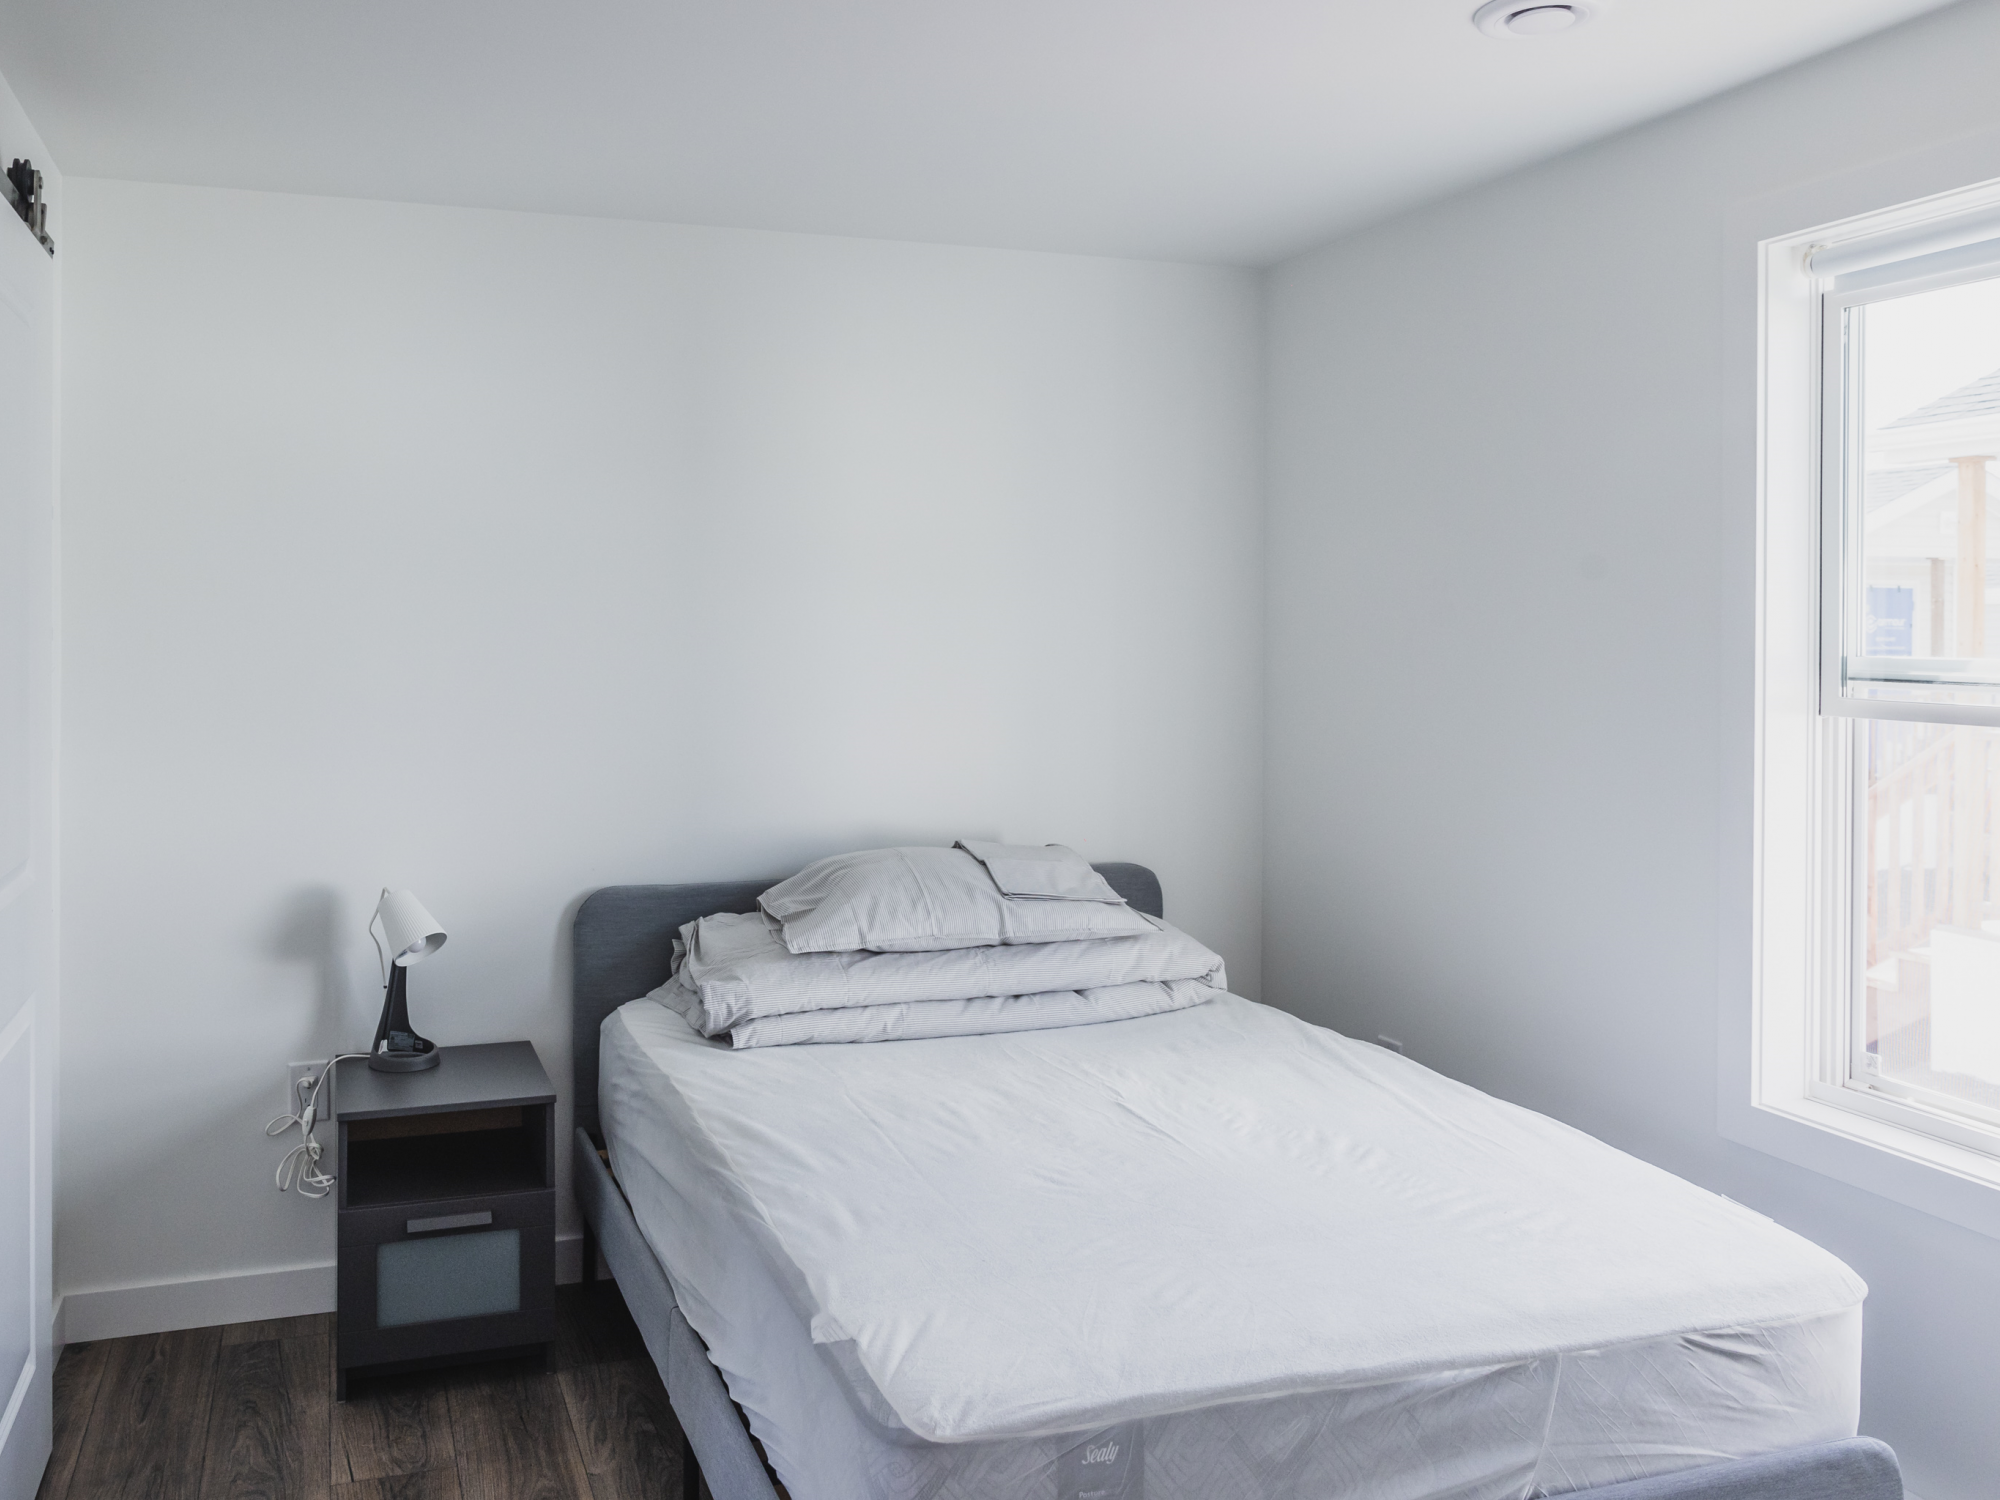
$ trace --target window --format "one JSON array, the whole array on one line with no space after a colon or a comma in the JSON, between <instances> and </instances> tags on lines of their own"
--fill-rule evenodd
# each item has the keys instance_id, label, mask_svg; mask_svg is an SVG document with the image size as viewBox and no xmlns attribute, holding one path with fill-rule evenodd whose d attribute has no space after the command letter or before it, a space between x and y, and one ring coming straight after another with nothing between
<instances>
[{"instance_id":1,"label":"window","mask_svg":"<svg viewBox=\"0 0 2000 1500\"><path fill-rule=\"evenodd\" d=\"M1825 873L1833 902L1847 913L1846 960L1828 992L1828 1030L1845 1038L1838 1083L1922 1111L1926 1126L2000 1148L2000 727L2000 526L1988 524L1995 463L2000 459L2000 262L1935 270L1922 258L1835 278L1823 292L1824 574L1829 578L1822 671L1830 766L1825 785L1830 814L1848 824Z\"/></svg>"},{"instance_id":2,"label":"window","mask_svg":"<svg viewBox=\"0 0 2000 1500\"><path fill-rule=\"evenodd\" d=\"M1757 963L1754 1104L2000 1187L2000 513L2000 185L1991 185L1764 242Z\"/></svg>"}]
</instances>

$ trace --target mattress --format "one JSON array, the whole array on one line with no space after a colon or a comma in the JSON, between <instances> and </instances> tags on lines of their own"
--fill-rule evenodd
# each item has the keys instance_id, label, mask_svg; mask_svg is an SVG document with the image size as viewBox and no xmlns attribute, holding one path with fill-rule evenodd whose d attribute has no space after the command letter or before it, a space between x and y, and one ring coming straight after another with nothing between
<instances>
[{"instance_id":1,"label":"mattress","mask_svg":"<svg viewBox=\"0 0 2000 1500\"><path fill-rule=\"evenodd\" d=\"M1049 1032L731 1053L652 1001L633 1002L602 1028L600 1106L614 1171L683 1308L795 1500L974 1497L1441 1500L1546 1494L1852 1435L1857 1425L1861 1282L1837 1260L1759 1216L1550 1121L1273 1010L1230 997L1185 1012Z\"/></svg>"}]
</instances>

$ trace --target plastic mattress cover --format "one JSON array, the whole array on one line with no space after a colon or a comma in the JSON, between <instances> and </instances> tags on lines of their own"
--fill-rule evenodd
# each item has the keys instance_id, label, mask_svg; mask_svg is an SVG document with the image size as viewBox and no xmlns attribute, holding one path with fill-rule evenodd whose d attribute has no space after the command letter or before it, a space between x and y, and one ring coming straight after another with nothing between
<instances>
[{"instance_id":1,"label":"plastic mattress cover","mask_svg":"<svg viewBox=\"0 0 2000 1500\"><path fill-rule=\"evenodd\" d=\"M615 1169L682 1305L794 1495L1194 1497L1534 1495L1853 1434L1858 1400L1860 1280L1839 1261L1767 1220L1552 1121L1495 1100L1388 1053L1232 997L1186 1012L1044 1033L731 1053L653 1002L635 1002L606 1020L601 1104Z\"/></svg>"}]
</instances>

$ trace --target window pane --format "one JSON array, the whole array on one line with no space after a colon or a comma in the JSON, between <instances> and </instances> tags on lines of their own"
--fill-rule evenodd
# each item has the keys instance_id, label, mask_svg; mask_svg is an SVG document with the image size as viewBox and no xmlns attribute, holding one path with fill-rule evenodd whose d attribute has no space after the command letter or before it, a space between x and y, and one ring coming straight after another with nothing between
<instances>
[{"instance_id":1,"label":"window pane","mask_svg":"<svg viewBox=\"0 0 2000 1500\"><path fill-rule=\"evenodd\" d=\"M1860 1041L1867 1080L1934 1095L1934 1102L1956 1102L2000 1111L2000 890L1996 890L1996 834L2000 834L2000 730L1866 720L1855 725L1865 780L1858 874L1863 884L1865 1003Z\"/></svg>"},{"instance_id":2,"label":"window pane","mask_svg":"<svg viewBox=\"0 0 2000 1500\"><path fill-rule=\"evenodd\" d=\"M1864 695L1940 701L2000 701L1987 684L2000 685L2000 525L1991 524L1990 497L2000 481L2000 278L1854 306L1847 311L1847 447L1859 471L1849 490L1859 509L1858 567L1849 584L1846 644L1849 678Z\"/></svg>"}]
</instances>

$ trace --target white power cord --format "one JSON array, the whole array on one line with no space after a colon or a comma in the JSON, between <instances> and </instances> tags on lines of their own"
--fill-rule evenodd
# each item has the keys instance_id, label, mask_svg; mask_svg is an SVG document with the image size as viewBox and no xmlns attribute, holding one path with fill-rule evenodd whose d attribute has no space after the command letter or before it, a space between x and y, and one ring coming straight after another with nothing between
<instances>
[{"instance_id":1,"label":"white power cord","mask_svg":"<svg viewBox=\"0 0 2000 1500\"><path fill-rule=\"evenodd\" d=\"M280 1192L296 1187L302 1196L316 1199L326 1197L336 1183L336 1177L321 1170L320 1163L325 1148L313 1134L319 1115L319 1101L321 1089L336 1063L347 1058L365 1057L369 1054L344 1054L330 1060L310 1084L304 1076L297 1080L297 1092L300 1096L298 1112L274 1118L266 1128L266 1136L277 1137L286 1134L295 1126L301 1130L302 1140L287 1153L275 1172L276 1186Z\"/></svg>"}]
</instances>

